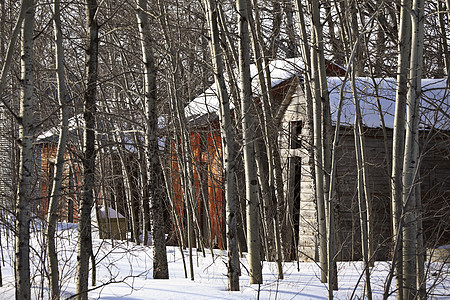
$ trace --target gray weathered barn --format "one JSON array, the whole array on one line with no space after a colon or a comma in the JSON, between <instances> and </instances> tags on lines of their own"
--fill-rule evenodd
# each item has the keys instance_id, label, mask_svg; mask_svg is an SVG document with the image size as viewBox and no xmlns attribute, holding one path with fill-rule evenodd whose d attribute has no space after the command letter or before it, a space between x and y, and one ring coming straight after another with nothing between
<instances>
[{"instance_id":1,"label":"gray weathered barn","mask_svg":"<svg viewBox=\"0 0 450 300\"><path fill-rule=\"evenodd\" d=\"M351 89L349 81L344 86L343 98L344 104L341 119L339 139L336 155L337 163L336 203L335 210L339 259L358 259L360 255L360 237L357 198L357 172L353 131L354 115L354 92L361 103L363 117L365 148L369 178L369 191L372 205L374 246L377 259L386 259L389 255L391 245L390 196L390 165L392 145L392 133L394 114L396 81L392 79L383 79L357 78L355 92ZM435 245L430 243L450 243L450 229L445 220L449 218L450 198L450 108L449 104L450 94L446 80L422 80L420 149L422 160L419 179L423 203L425 238L430 247ZM299 227L298 236L301 258L306 260L317 258L318 241L317 236L317 222L313 173L314 164L309 151L312 144L312 134L307 111L307 104L303 91L303 84L298 84L284 115L283 127L280 133L280 140L287 184L288 205L291 209L295 223ZM328 83L333 126L336 124L336 115L342 84L342 78L330 77ZM383 118L384 130L382 124L380 116Z\"/></svg>"}]
</instances>

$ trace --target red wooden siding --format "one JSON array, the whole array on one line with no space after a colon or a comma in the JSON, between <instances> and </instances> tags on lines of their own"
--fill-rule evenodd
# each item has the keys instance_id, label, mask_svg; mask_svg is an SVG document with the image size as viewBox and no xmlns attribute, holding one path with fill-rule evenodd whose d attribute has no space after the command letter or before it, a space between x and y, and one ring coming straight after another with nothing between
<instances>
[{"instance_id":1,"label":"red wooden siding","mask_svg":"<svg viewBox=\"0 0 450 300\"><path fill-rule=\"evenodd\" d=\"M63 190L59 201L58 208L59 221L78 222L78 197L80 193L81 183L81 171L80 166L76 163L71 163L70 155L67 151L65 154L65 163L63 172L62 185ZM44 143L40 145L41 147L41 163L40 186L40 193L41 199L39 207L39 216L45 219L48 211L49 198L52 186L54 162L56 157L57 145L50 143Z\"/></svg>"},{"instance_id":2,"label":"red wooden siding","mask_svg":"<svg viewBox=\"0 0 450 300\"><path fill-rule=\"evenodd\" d=\"M224 194L222 186L222 148L220 134L216 129L211 132L201 129L191 133L190 137L193 168L194 184L196 200L198 220L201 229L202 237L206 245L211 245L223 249L224 247L224 239L223 241L225 227L224 220ZM178 221L182 225L184 213L183 192L181 183L180 170L175 152L172 155L172 173L173 195ZM208 214L211 221L211 228L209 228L208 221Z\"/></svg>"}]
</instances>

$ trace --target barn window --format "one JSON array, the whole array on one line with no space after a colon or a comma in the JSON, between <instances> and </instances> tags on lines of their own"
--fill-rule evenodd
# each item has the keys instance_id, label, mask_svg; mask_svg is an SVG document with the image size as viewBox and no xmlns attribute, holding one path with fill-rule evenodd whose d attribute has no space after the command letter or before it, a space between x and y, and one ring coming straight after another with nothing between
<instances>
[{"instance_id":1,"label":"barn window","mask_svg":"<svg viewBox=\"0 0 450 300\"><path fill-rule=\"evenodd\" d=\"M290 148L292 149L296 149L301 147L301 137L302 125L302 121L300 120L296 121L291 121L290 124Z\"/></svg>"}]
</instances>

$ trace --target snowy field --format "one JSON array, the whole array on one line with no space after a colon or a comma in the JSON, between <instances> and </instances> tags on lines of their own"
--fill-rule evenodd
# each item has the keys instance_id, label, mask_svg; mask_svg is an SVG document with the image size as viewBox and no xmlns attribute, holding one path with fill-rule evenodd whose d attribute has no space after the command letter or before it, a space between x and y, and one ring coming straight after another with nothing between
<instances>
[{"instance_id":1,"label":"snowy field","mask_svg":"<svg viewBox=\"0 0 450 300\"><path fill-rule=\"evenodd\" d=\"M247 261L245 256L241 260L240 292L227 292L226 263L226 252L217 250L213 254L207 249L204 258L202 252L194 251L195 281L185 278L183 262L179 248L168 246L168 256L170 280L152 280L152 251L150 247L137 246L130 242L126 242L94 240L97 268L97 284L89 294L90 299L256 299L319 299L327 299L327 286L319 281L319 267L314 263L287 263L283 264L285 280L278 280L276 264L265 262L263 271L264 283L260 285L250 285L247 270ZM68 298L75 293L77 234L76 229L63 226L58 232L58 253L63 299ZM336 299L363 299L364 285L361 274L362 264L358 262L338 263L339 290L334 293ZM48 299L48 287L42 266L42 232L36 231L32 240L32 261L33 299ZM436 264L430 266L428 274L428 286L431 299L450 299L450 264ZM7 237L3 232L1 243L5 265L1 266L4 286L0 288L0 299L14 299L13 261L11 257L14 253L12 236ZM390 263L378 262L372 270L372 287L375 299L381 299ZM187 250L184 252L187 268L188 264ZM395 298L394 293L391 298Z\"/></svg>"}]
</instances>

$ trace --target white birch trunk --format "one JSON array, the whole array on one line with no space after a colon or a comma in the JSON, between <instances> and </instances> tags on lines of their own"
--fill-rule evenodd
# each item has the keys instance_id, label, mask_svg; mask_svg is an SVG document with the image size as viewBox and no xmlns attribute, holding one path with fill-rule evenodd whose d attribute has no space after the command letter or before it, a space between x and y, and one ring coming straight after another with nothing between
<instances>
[{"instance_id":1,"label":"white birch trunk","mask_svg":"<svg viewBox=\"0 0 450 300\"><path fill-rule=\"evenodd\" d=\"M264 45L262 35L262 27L257 5L257 0L252 0L255 14L255 18L249 12L249 27L252 37L252 44L255 57L262 102L262 113L261 124L264 141L265 151L260 151L259 157L263 159L257 165L259 170L263 203L264 222L267 233L266 237L268 246L266 259L270 261L276 260L278 271L278 278L283 279L281 239L278 208L284 207L284 194L279 190L282 185L277 185L278 193L275 193L275 182L277 174L277 160L274 156L280 154L276 151L277 143L276 139L277 135L272 132L278 132L277 126L274 122L272 107L273 97L272 97L270 73L265 55L263 49ZM267 165L267 171L264 172L262 165ZM260 147L255 146L255 150L259 149L264 150Z\"/></svg>"},{"instance_id":2,"label":"white birch trunk","mask_svg":"<svg viewBox=\"0 0 450 300\"><path fill-rule=\"evenodd\" d=\"M23 0L22 7L25 15L23 20L21 32L22 36L21 57L21 86L18 142L20 151L19 174L18 186L15 210L15 226L16 230L15 241L15 291L16 299L31 299L30 258L30 233L29 229L30 223L30 215L33 183L32 179L33 159L33 141L32 137L33 133L33 35L34 13L34 1L30 0Z\"/></svg>"},{"instance_id":3,"label":"white birch trunk","mask_svg":"<svg viewBox=\"0 0 450 300\"><path fill-rule=\"evenodd\" d=\"M275 246L273 214L272 196L271 185L273 188L273 162L269 140L270 135L268 126L269 118L269 103L268 96L269 92L263 70L262 63L263 57L260 45L258 19L254 20L251 11L248 16L249 18L249 27L251 34L252 45L258 77L258 81L261 93L260 99L262 100L262 113L259 117L262 130L259 132L263 137L263 141L259 140L255 141L255 151L258 173L259 182L261 189L262 206L263 206L262 212L263 218L262 222L265 229L265 239L266 261L274 261L276 251ZM254 8L258 4L253 0ZM255 12L257 19L259 14Z\"/></svg>"},{"instance_id":4,"label":"white birch trunk","mask_svg":"<svg viewBox=\"0 0 450 300\"><path fill-rule=\"evenodd\" d=\"M260 255L259 215L258 182L255 161L254 138L255 129L254 110L251 89L249 46L250 42L249 36L248 17L248 4L247 0L237 0L237 7L239 15L239 55L240 91L242 120L244 165L245 171L247 210L247 236L250 283L254 284L258 283L262 283L262 269Z\"/></svg>"},{"instance_id":5,"label":"white birch trunk","mask_svg":"<svg viewBox=\"0 0 450 300\"><path fill-rule=\"evenodd\" d=\"M340 128L340 122L343 104L343 96L345 84L348 79L348 71L343 80L340 90L340 95L337 113L335 130L331 154L332 154L330 163L331 163L330 177L329 192L329 198L328 200L330 208L334 206L335 196L336 188L335 190L336 176L336 150L338 145ZM334 274L338 272L335 269L335 258L329 251L328 256L328 265L333 267L329 267L327 275L330 279L328 283L328 297L330 300L333 299L333 289L337 288L337 283L338 282L334 283L335 278ZM335 236L334 227L329 226L327 233L329 237L328 242L328 249L334 249L335 240ZM334 210L330 210L329 216L329 224L334 224ZM355 47L352 52L347 69L349 69L350 64L353 60L353 58L356 47Z\"/></svg>"},{"instance_id":6,"label":"white birch trunk","mask_svg":"<svg viewBox=\"0 0 450 300\"><path fill-rule=\"evenodd\" d=\"M79 299L88 300L89 260L92 253L91 218L91 211L94 201L95 146L95 124L96 102L98 71L98 25L96 17L98 7L96 0L86 0L86 22L87 28L86 63L86 90L84 96L84 118L85 126L83 134L83 146L84 156L82 160L83 166L83 177L80 208L78 245L77 266L76 291Z\"/></svg>"},{"instance_id":7,"label":"white birch trunk","mask_svg":"<svg viewBox=\"0 0 450 300\"><path fill-rule=\"evenodd\" d=\"M416 205L421 202L416 199L420 195L416 195L417 176L419 171L419 125L420 117L419 106L421 91L421 84L423 53L424 27L424 0L414 0L411 15L412 26L411 47L410 76L411 81L408 92L407 107L407 115L404 159L403 168L403 214L404 218L403 239L403 274L404 278L403 295L404 299L412 299L416 298L418 293L417 280L417 250L423 246L417 244L418 240L417 221L420 211Z\"/></svg>"},{"instance_id":8,"label":"white birch trunk","mask_svg":"<svg viewBox=\"0 0 450 300\"><path fill-rule=\"evenodd\" d=\"M312 145L308 145L308 157L309 163L313 171L313 175L315 178L315 167L316 163L315 161L314 138L314 134L315 126L314 128L313 95L313 88L311 64L311 53L306 30L306 24L304 16L305 15L303 7L301 0L295 0L295 4L297 19L299 26L300 39L302 40L301 45L301 50L302 58L305 64L304 79L306 104L307 120L308 124L305 128L310 128L310 132L309 137L313 141ZM297 249L299 257L301 249L300 244ZM318 208L316 204L316 210L318 213ZM315 190L315 180L313 180ZM292 205L292 203L288 203L288 205ZM299 232L299 236L301 234L300 230ZM298 228L295 230L299 230Z\"/></svg>"},{"instance_id":9,"label":"white birch trunk","mask_svg":"<svg viewBox=\"0 0 450 300\"><path fill-rule=\"evenodd\" d=\"M52 300L59 299L59 295L60 297L58 262L56 247L54 238L58 214L57 209L62 190L63 170L65 159L65 154L68 132L68 104L69 100L65 84L62 36L61 28L60 9L60 0L54 1L54 20L55 42L56 66L57 74L58 97L60 108L60 132L56 157L56 161L52 189L49 201L49 205L47 217L47 256L49 265L50 289L50 297Z\"/></svg>"},{"instance_id":10,"label":"white birch trunk","mask_svg":"<svg viewBox=\"0 0 450 300\"><path fill-rule=\"evenodd\" d=\"M214 0L208 0L206 4L208 14L207 15L210 31L211 41L210 45L212 58L213 62L216 85L218 89L220 104L220 124L222 140L223 158L223 162L225 170L224 181L226 208L226 231L228 259L228 287L230 291L239 291L239 277L240 271L236 231L236 216L235 177L235 158L233 125L231 117L230 104L223 73L223 53L219 46L219 32L217 22L218 14L216 4Z\"/></svg>"},{"instance_id":11,"label":"white birch trunk","mask_svg":"<svg viewBox=\"0 0 450 300\"><path fill-rule=\"evenodd\" d=\"M22 4L20 8L19 14L12 32L11 35L6 54L3 61L0 79L0 96L3 95L3 91L7 80L7 74L10 66L14 51L15 45L20 33L23 26L23 21L26 14L29 10L30 3L33 1L22 1ZM5 106L6 104L1 96L0 100ZM10 112L11 112L10 106L6 106Z\"/></svg>"},{"instance_id":12,"label":"white birch trunk","mask_svg":"<svg viewBox=\"0 0 450 300\"><path fill-rule=\"evenodd\" d=\"M139 30L140 34L142 49L143 60L145 69L144 73L145 79L145 112L147 121L146 136L146 151L148 172L147 176L148 182L147 186L150 206L151 224L151 228L154 250L153 255L153 279L168 279L169 277L164 229L165 225L163 217L163 191L161 188L163 181L161 177L157 133L157 126L158 122L156 104L156 73L150 37L151 28L148 22L147 11L147 0L139 0L137 12Z\"/></svg>"},{"instance_id":13,"label":"white birch trunk","mask_svg":"<svg viewBox=\"0 0 450 300\"><path fill-rule=\"evenodd\" d=\"M320 47L321 30L319 4L317 1L312 1L311 5L312 21L312 33L311 38L313 46L311 53L311 70L313 86L313 111L314 133L315 168L316 188L316 196L318 215L320 249L319 247L319 257L321 269L321 282L327 282L327 272L328 268L327 251L326 209L324 189L325 187L324 176L324 161L323 144L326 143L323 136L324 132L322 125L323 124L322 99L322 90L321 73L321 69L319 49Z\"/></svg>"},{"instance_id":14,"label":"white birch trunk","mask_svg":"<svg viewBox=\"0 0 450 300\"><path fill-rule=\"evenodd\" d=\"M355 112L354 135L356 159L357 171L357 190L360 219L361 241L361 246L364 265L365 283L368 300L372 300L372 292L370 280L369 257L369 240L368 211L367 213L368 208L366 204L366 195L365 194L367 190L365 186L364 159L363 155L362 132L362 119L359 99L357 94L357 90L355 80L355 68L352 68L352 88L355 107Z\"/></svg>"},{"instance_id":15,"label":"white birch trunk","mask_svg":"<svg viewBox=\"0 0 450 300\"><path fill-rule=\"evenodd\" d=\"M411 42L411 22L407 9L411 7L411 0L403 0L401 6L400 19L400 23L397 76L396 104L395 109L393 136L392 161L392 170L391 174L392 178L391 192L392 222L393 226L392 229L394 246L397 242L401 246L401 232L399 232L400 220L402 208L402 170L404 146L404 140L405 118L408 72L409 67ZM402 275L402 264L401 247L399 247L398 253L394 253L394 257L397 257L397 261L393 261L395 268L398 294L398 298L402 300L402 286L403 282Z\"/></svg>"},{"instance_id":16,"label":"white birch trunk","mask_svg":"<svg viewBox=\"0 0 450 300\"><path fill-rule=\"evenodd\" d=\"M180 140L177 146L177 157L178 165L181 171L180 174L184 203L186 211L186 229L190 274L190 279L194 281L194 266L192 253L192 249L194 246L195 241L194 228L194 224L195 204L194 206L195 192L194 181L192 167L192 161L189 153L191 148L190 145L190 139L186 126L183 105L178 98L177 92L175 89L175 78L173 72L170 79L171 81L170 88L170 95L172 99L172 108L174 112L174 117L178 119L178 125L180 132L180 136L176 138Z\"/></svg>"},{"instance_id":17,"label":"white birch trunk","mask_svg":"<svg viewBox=\"0 0 450 300\"><path fill-rule=\"evenodd\" d=\"M168 77L169 93L171 101L171 107L174 117L177 121L174 125L179 128L180 136L176 138L177 158L178 165L181 171L180 176L183 193L183 198L187 216L186 229L190 274L190 279L194 281L194 271L192 251L195 241L194 229L198 232L197 236L200 246L200 228L196 212L196 199L194 182L193 167L191 154L190 137L186 123L186 118L184 112L184 105L178 96L178 90L177 90L179 66L178 55L174 50L172 44L172 40L168 32L168 27L166 18L167 14L166 8L160 2L161 9L165 14L161 21L168 49L170 49L168 57L171 66Z\"/></svg>"}]
</instances>

